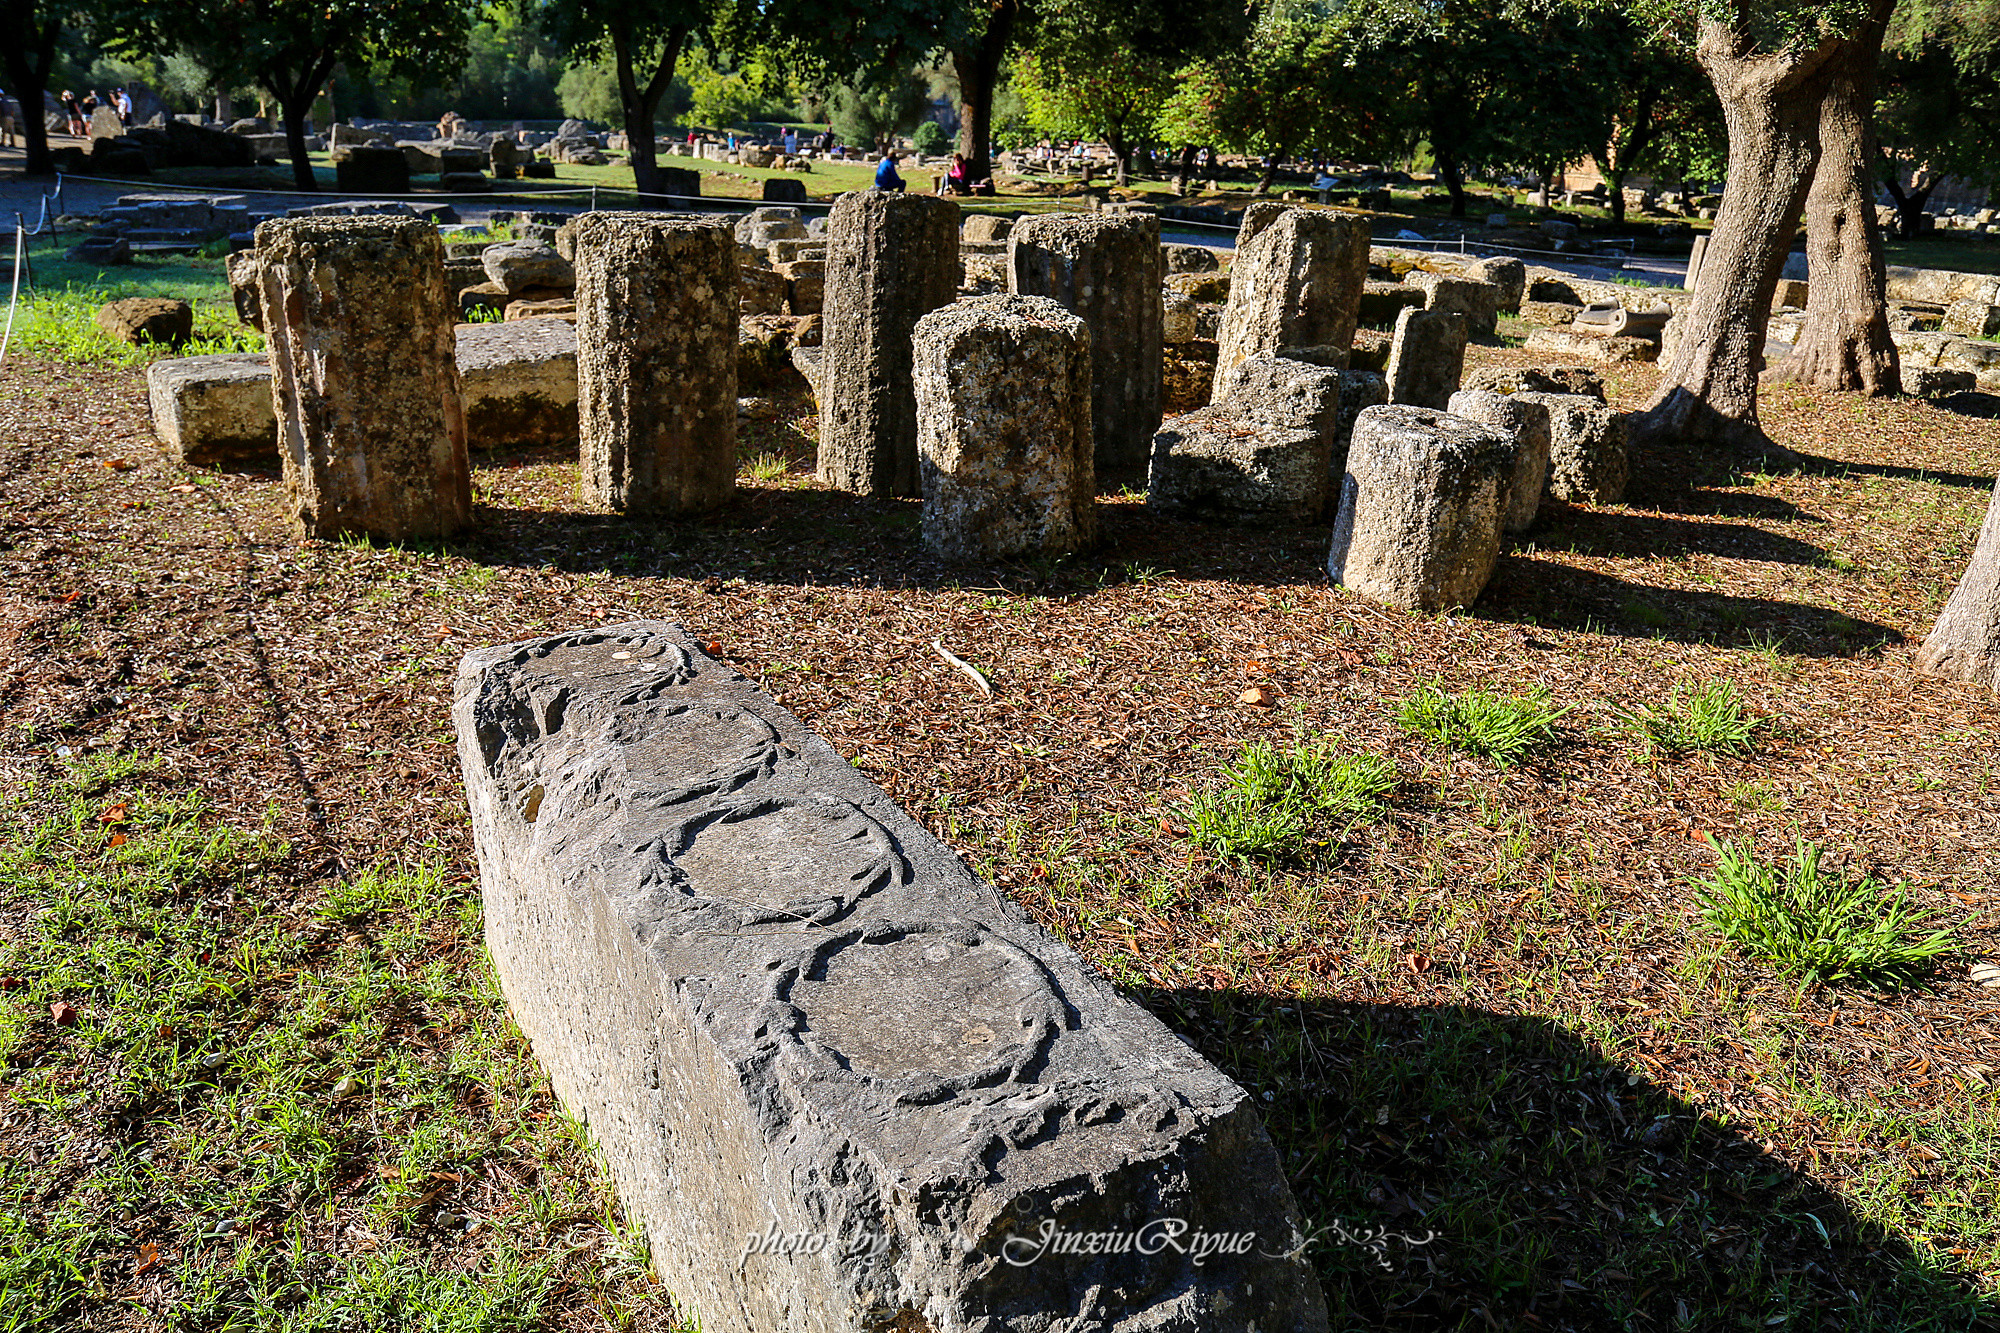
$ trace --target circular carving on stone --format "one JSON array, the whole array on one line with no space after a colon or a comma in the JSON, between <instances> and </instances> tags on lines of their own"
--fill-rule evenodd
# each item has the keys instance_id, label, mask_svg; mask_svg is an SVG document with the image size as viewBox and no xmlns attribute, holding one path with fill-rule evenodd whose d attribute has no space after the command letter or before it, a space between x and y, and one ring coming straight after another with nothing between
<instances>
[{"instance_id":1,"label":"circular carving on stone","mask_svg":"<svg viewBox=\"0 0 2000 1333\"><path fill-rule=\"evenodd\" d=\"M519 665L533 664L539 673L606 679L629 685L628 695L619 702L625 703L658 694L659 690L694 680L696 671L689 653L666 637L647 632L595 630L556 636L530 645L515 655Z\"/></svg>"},{"instance_id":2,"label":"circular carving on stone","mask_svg":"<svg viewBox=\"0 0 2000 1333\"><path fill-rule=\"evenodd\" d=\"M713 808L683 822L662 838L659 850L670 871L671 888L692 908L710 908L739 925L779 923L823 924L847 912L863 898L907 877L908 867L886 829L851 803L771 796Z\"/></svg>"},{"instance_id":3,"label":"circular carving on stone","mask_svg":"<svg viewBox=\"0 0 2000 1333\"><path fill-rule=\"evenodd\" d=\"M633 794L632 804L660 811L696 798L729 793L770 775L781 759L793 753L770 724L757 714L729 702L673 701L633 715L622 715L614 722L611 739L623 748L627 765L633 772L654 775L657 782Z\"/></svg>"},{"instance_id":4,"label":"circular carving on stone","mask_svg":"<svg viewBox=\"0 0 2000 1333\"><path fill-rule=\"evenodd\" d=\"M1040 964L1024 950L978 926L949 923L881 923L826 940L779 974L776 997L794 1013L793 1035L812 1061L835 1074L889 1087L901 1101L932 1101L976 1087L1019 1078L1024 1069L1039 1059L1062 1022L1063 1007Z\"/></svg>"}]
</instances>

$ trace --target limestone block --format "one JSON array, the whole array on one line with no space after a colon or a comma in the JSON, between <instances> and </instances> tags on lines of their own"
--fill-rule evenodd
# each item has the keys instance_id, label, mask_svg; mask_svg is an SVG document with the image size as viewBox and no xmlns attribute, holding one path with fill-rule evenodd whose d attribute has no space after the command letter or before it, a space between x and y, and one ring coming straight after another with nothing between
<instances>
[{"instance_id":1,"label":"limestone block","mask_svg":"<svg viewBox=\"0 0 2000 1333\"><path fill-rule=\"evenodd\" d=\"M1790 278L1780 280L1774 294L1774 308L1789 308L1803 310L1808 306L1810 294L1810 283Z\"/></svg>"},{"instance_id":2,"label":"limestone block","mask_svg":"<svg viewBox=\"0 0 2000 1333\"><path fill-rule=\"evenodd\" d=\"M478 450L507 446L568 445L579 440L576 328L568 319L539 318L459 326L456 331L456 353L465 408L468 449Z\"/></svg>"},{"instance_id":3,"label":"limestone block","mask_svg":"<svg viewBox=\"0 0 2000 1333\"><path fill-rule=\"evenodd\" d=\"M2000 332L2000 306L1991 303L1982 295L1956 300L1948 306L1938 327L1941 332L1974 338L1986 338Z\"/></svg>"},{"instance_id":4,"label":"limestone block","mask_svg":"<svg viewBox=\"0 0 2000 1333\"><path fill-rule=\"evenodd\" d=\"M1502 313L1518 316L1526 293L1527 271L1523 262L1510 256L1500 256L1477 261L1466 268L1465 276L1494 284L1499 290L1498 310Z\"/></svg>"},{"instance_id":5,"label":"limestone block","mask_svg":"<svg viewBox=\"0 0 2000 1333\"><path fill-rule=\"evenodd\" d=\"M1616 505L1623 500L1629 477L1626 436L1622 414L1589 396L1546 393L1515 394L1516 399L1543 404L1548 411L1551 431L1551 455L1546 493L1557 500Z\"/></svg>"},{"instance_id":6,"label":"limestone block","mask_svg":"<svg viewBox=\"0 0 2000 1333\"><path fill-rule=\"evenodd\" d=\"M1275 525L1317 522L1326 504L1330 456L1337 435L1344 371L1265 352L1218 373L1217 402L1167 422L1155 437L1146 504L1163 513L1254 525Z\"/></svg>"},{"instance_id":7,"label":"limestone block","mask_svg":"<svg viewBox=\"0 0 2000 1333\"><path fill-rule=\"evenodd\" d=\"M1606 401L1604 385L1598 372L1587 367L1550 365L1535 367L1483 367L1468 371L1463 378L1463 389L1488 391L1504 395L1531 392L1586 395L1601 403Z\"/></svg>"},{"instance_id":8,"label":"limestone block","mask_svg":"<svg viewBox=\"0 0 2000 1333\"><path fill-rule=\"evenodd\" d=\"M1048 298L1000 294L963 301L924 315L913 331L913 366L923 490L923 540L930 552L948 559L984 559L1081 550L1095 540L1095 487L1091 422L1092 336L1087 322Z\"/></svg>"},{"instance_id":9,"label":"limestone block","mask_svg":"<svg viewBox=\"0 0 2000 1333\"><path fill-rule=\"evenodd\" d=\"M1441 412L1411 405L1387 405L1362 411L1355 425L1338 502L1328 566L1333 581L1385 604L1429 612L1472 604L1489 581L1500 551L1503 491L1513 467L1512 448L1497 430Z\"/></svg>"},{"instance_id":10,"label":"limestone block","mask_svg":"<svg viewBox=\"0 0 2000 1333\"><path fill-rule=\"evenodd\" d=\"M588 1122L624 1208L643 1231L667 1291L708 1333L859 1333L1089 1328L1114 1333L1322 1333L1328 1321L1279 1159L1247 1094L984 882L824 741L673 625L642 621L483 650L460 665L453 711L480 869L487 946L505 998L566 1108ZM1098 1249L1043 1243L1044 1225L1070 1236L1159 1226L1178 1218L1177 1243ZM1194 1235L1255 1237L1197 1257Z\"/></svg>"},{"instance_id":11,"label":"limestone block","mask_svg":"<svg viewBox=\"0 0 2000 1333\"><path fill-rule=\"evenodd\" d=\"M445 283L442 243L431 221L390 216L326 217L267 220L256 231L263 322L270 345L273 399L295 524L304 536L325 539L358 532L389 542L449 535L471 520L471 494L460 383L455 360L454 305Z\"/></svg>"},{"instance_id":12,"label":"limestone block","mask_svg":"<svg viewBox=\"0 0 2000 1333\"><path fill-rule=\"evenodd\" d=\"M1191 273L1212 273L1219 270L1220 262L1214 249L1205 245L1178 243L1169 243L1162 246L1165 269L1170 274Z\"/></svg>"},{"instance_id":13,"label":"limestone block","mask_svg":"<svg viewBox=\"0 0 2000 1333\"><path fill-rule=\"evenodd\" d=\"M1353 427L1361 412L1368 408L1389 403L1386 375L1378 371L1350 369L1341 372L1340 404L1329 460L1329 507L1337 503L1340 479L1344 473L1346 455L1351 443Z\"/></svg>"},{"instance_id":14,"label":"limestone block","mask_svg":"<svg viewBox=\"0 0 2000 1333\"><path fill-rule=\"evenodd\" d=\"M803 259L776 266L775 270L785 281L785 306L791 314L801 316L822 313L824 304L825 272L826 265L822 259Z\"/></svg>"},{"instance_id":15,"label":"limestone block","mask_svg":"<svg viewBox=\"0 0 2000 1333\"><path fill-rule=\"evenodd\" d=\"M783 312L787 294L787 284L784 276L771 269L747 263L739 263L737 273L740 309L744 315L771 315Z\"/></svg>"},{"instance_id":16,"label":"limestone block","mask_svg":"<svg viewBox=\"0 0 2000 1333\"><path fill-rule=\"evenodd\" d=\"M1232 280L1228 274L1200 271L1177 271L1168 273L1163 280L1163 286L1168 293L1179 295L1200 304L1219 304L1229 301Z\"/></svg>"},{"instance_id":17,"label":"limestone block","mask_svg":"<svg viewBox=\"0 0 2000 1333\"><path fill-rule=\"evenodd\" d=\"M1519 311L1519 318L1525 323L1539 327L1558 327L1571 324L1584 307L1577 304L1524 300Z\"/></svg>"},{"instance_id":18,"label":"limestone block","mask_svg":"<svg viewBox=\"0 0 2000 1333\"><path fill-rule=\"evenodd\" d=\"M1611 365L1655 362L1659 359L1662 343L1654 339L1630 336L1604 336L1580 332L1570 328L1535 328L1524 345L1528 351L1571 355L1597 363Z\"/></svg>"},{"instance_id":19,"label":"limestone block","mask_svg":"<svg viewBox=\"0 0 2000 1333\"><path fill-rule=\"evenodd\" d=\"M1485 390L1463 390L1451 396L1448 409L1451 414L1494 428L1508 438L1513 456L1512 468L1504 483L1501 506L1503 531L1510 533L1526 532L1537 516L1547 484L1552 444L1550 413L1546 404L1532 397L1512 397Z\"/></svg>"},{"instance_id":20,"label":"limestone block","mask_svg":"<svg viewBox=\"0 0 2000 1333\"><path fill-rule=\"evenodd\" d=\"M95 312L94 321L99 330L114 341L136 346L157 344L178 347L192 336L192 307L187 301L172 298L132 297L106 303Z\"/></svg>"},{"instance_id":21,"label":"limestone block","mask_svg":"<svg viewBox=\"0 0 2000 1333\"><path fill-rule=\"evenodd\" d=\"M1164 345L1182 345L1194 340L1197 335L1197 305L1181 295L1169 293L1163 297L1162 310L1162 340Z\"/></svg>"},{"instance_id":22,"label":"limestone block","mask_svg":"<svg viewBox=\"0 0 2000 1333\"><path fill-rule=\"evenodd\" d=\"M529 241L513 241L488 245L480 254L480 263L489 281L499 285L511 296L533 288L545 288L563 291L572 290L575 285L574 266L550 245Z\"/></svg>"},{"instance_id":23,"label":"limestone block","mask_svg":"<svg viewBox=\"0 0 2000 1333\"><path fill-rule=\"evenodd\" d=\"M1152 438L1162 419L1164 314L1158 216L1102 213L1090 215L1042 215L1025 217L1010 230L1007 285L1014 294L1051 298L1083 320L1090 331L1091 409L1096 475L1111 481L1135 480L1146 471Z\"/></svg>"},{"instance_id":24,"label":"limestone block","mask_svg":"<svg viewBox=\"0 0 2000 1333\"><path fill-rule=\"evenodd\" d=\"M1404 309L1423 308L1427 294L1418 287L1404 283L1372 282L1366 282L1358 307L1358 324L1365 326L1393 326Z\"/></svg>"},{"instance_id":25,"label":"limestone block","mask_svg":"<svg viewBox=\"0 0 2000 1333\"><path fill-rule=\"evenodd\" d=\"M965 217L960 229L961 241L978 244L1002 242L1008 240L1013 225L1009 219L989 214L970 214Z\"/></svg>"},{"instance_id":26,"label":"limestone block","mask_svg":"<svg viewBox=\"0 0 2000 1333\"><path fill-rule=\"evenodd\" d=\"M780 204L790 203L801 204L807 202L808 196L805 183L794 178L767 178L762 185L762 197L767 203Z\"/></svg>"},{"instance_id":27,"label":"limestone block","mask_svg":"<svg viewBox=\"0 0 2000 1333\"><path fill-rule=\"evenodd\" d=\"M589 213L577 219L575 232L580 455L585 499L617 510L671 515L703 512L725 503L735 495L738 293L734 244L724 228L660 214Z\"/></svg>"},{"instance_id":28,"label":"limestone block","mask_svg":"<svg viewBox=\"0 0 2000 1333\"><path fill-rule=\"evenodd\" d=\"M809 236L798 208L786 206L766 206L753 209L737 218L734 225L734 236L737 243L761 247L779 240L803 240Z\"/></svg>"},{"instance_id":29,"label":"limestone block","mask_svg":"<svg viewBox=\"0 0 2000 1333\"><path fill-rule=\"evenodd\" d=\"M147 369L148 398L154 433L170 457L189 466L208 467L247 463L268 468L278 462L277 431L273 410L269 366L264 354L225 354L154 361Z\"/></svg>"},{"instance_id":30,"label":"limestone block","mask_svg":"<svg viewBox=\"0 0 2000 1333\"><path fill-rule=\"evenodd\" d=\"M1451 394L1459 388L1469 327L1465 316L1457 311L1408 309L1398 317L1386 371L1391 403L1443 411Z\"/></svg>"},{"instance_id":31,"label":"limestone block","mask_svg":"<svg viewBox=\"0 0 2000 1333\"><path fill-rule=\"evenodd\" d=\"M1218 340L1218 371L1257 353L1295 346L1350 347L1357 324L1361 295L1368 277L1369 225L1364 217L1283 206L1277 216L1252 234L1246 245L1241 234L1232 270L1229 300ZM1242 232L1252 231L1248 211Z\"/></svg>"},{"instance_id":32,"label":"limestone block","mask_svg":"<svg viewBox=\"0 0 2000 1333\"><path fill-rule=\"evenodd\" d=\"M225 260L226 273L231 289L232 302L239 321L262 331L262 312L259 304L257 260L254 249L233 252Z\"/></svg>"},{"instance_id":33,"label":"limestone block","mask_svg":"<svg viewBox=\"0 0 2000 1333\"><path fill-rule=\"evenodd\" d=\"M1960 393L1973 392L1977 387L1977 375L1969 370L1917 366L1904 364L1901 373L1902 390L1906 395L1929 399L1948 397Z\"/></svg>"},{"instance_id":34,"label":"limestone block","mask_svg":"<svg viewBox=\"0 0 2000 1333\"><path fill-rule=\"evenodd\" d=\"M915 403L911 380L912 333L919 317L954 301L960 278L958 255L959 208L953 200L917 194L866 191L845 193L835 201L828 223L818 469L821 480L833 488L880 496L920 494Z\"/></svg>"},{"instance_id":35,"label":"limestone block","mask_svg":"<svg viewBox=\"0 0 2000 1333\"><path fill-rule=\"evenodd\" d=\"M1408 284L1425 293L1425 310L1459 313L1465 317L1469 336L1488 338L1494 335L1501 296L1500 288L1492 283L1473 278L1419 270L1409 274Z\"/></svg>"}]
</instances>

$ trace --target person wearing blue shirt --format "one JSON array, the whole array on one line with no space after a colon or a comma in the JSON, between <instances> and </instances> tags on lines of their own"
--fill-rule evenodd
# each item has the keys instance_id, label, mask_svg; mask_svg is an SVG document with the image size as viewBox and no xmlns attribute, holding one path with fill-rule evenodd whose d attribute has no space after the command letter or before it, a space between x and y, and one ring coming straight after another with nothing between
<instances>
[{"instance_id":1,"label":"person wearing blue shirt","mask_svg":"<svg viewBox=\"0 0 2000 1333\"><path fill-rule=\"evenodd\" d=\"M905 191L905 183L896 170L896 154L890 153L882 157L875 176L874 188L879 191L901 192Z\"/></svg>"}]
</instances>

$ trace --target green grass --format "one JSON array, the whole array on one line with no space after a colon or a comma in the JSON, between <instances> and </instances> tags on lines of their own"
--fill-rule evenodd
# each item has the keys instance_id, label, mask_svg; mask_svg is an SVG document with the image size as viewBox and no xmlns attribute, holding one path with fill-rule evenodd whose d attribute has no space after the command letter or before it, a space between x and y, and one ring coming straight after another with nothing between
<instances>
[{"instance_id":1,"label":"green grass","mask_svg":"<svg viewBox=\"0 0 2000 1333\"><path fill-rule=\"evenodd\" d=\"M178 1327L313 1330L387 1328L486 1333L546 1327L558 1301L602 1300L615 1282L580 1254L623 1247L622 1227L582 1132L555 1110L482 961L477 896L434 848L316 885L270 828L224 822L199 795L151 786L130 762L110 762L0 797L0 909L18 925L0 944L0 1061L9 1107L30 1117L21 1141L42 1144L58 1161L0 1157L0 1329L56 1328L90 1320L138 1285L162 1284ZM630 1271L616 1283L647 1287L651 1279Z\"/></svg>"},{"instance_id":2,"label":"green grass","mask_svg":"<svg viewBox=\"0 0 2000 1333\"><path fill-rule=\"evenodd\" d=\"M1437 686L1426 686L1400 704L1397 714L1398 724L1421 739L1488 758L1504 766L1556 740L1558 723L1571 709L1553 706L1548 688L1537 686L1520 695L1504 695L1477 689L1450 695Z\"/></svg>"},{"instance_id":3,"label":"green grass","mask_svg":"<svg viewBox=\"0 0 2000 1333\"><path fill-rule=\"evenodd\" d=\"M1751 748L1760 725L1759 720L1746 714L1736 685L1730 680L1718 680L1694 687L1676 685L1665 704L1641 704L1619 711L1618 724L1635 736L1646 755L1675 755L1693 752L1740 753Z\"/></svg>"},{"instance_id":4,"label":"green grass","mask_svg":"<svg viewBox=\"0 0 2000 1333\"><path fill-rule=\"evenodd\" d=\"M79 364L138 365L161 357L264 351L264 336L237 321L222 257L216 256L137 257L132 264L105 268L67 260L62 249L47 248L31 256L33 291L24 290L14 329L14 348L37 356ZM135 347L108 338L94 323L95 311L107 302L132 297L169 297L189 300L194 310L194 337L179 349L151 345Z\"/></svg>"},{"instance_id":5,"label":"green grass","mask_svg":"<svg viewBox=\"0 0 2000 1333\"><path fill-rule=\"evenodd\" d=\"M1909 902L1907 886L1886 887L1870 876L1851 877L1845 869L1825 865L1823 846L1800 840L1789 864L1774 865L1761 862L1750 848L1731 843L1718 847L1719 862L1713 875L1693 880L1703 919L1753 956L1775 965L1782 974L1828 983L1857 983L1891 990L1922 980L1940 957L1958 947L1955 938L1944 929L1917 935L1931 920Z\"/></svg>"},{"instance_id":6,"label":"green grass","mask_svg":"<svg viewBox=\"0 0 2000 1333\"><path fill-rule=\"evenodd\" d=\"M1193 842L1225 861L1300 860L1340 842L1355 823L1375 817L1397 781L1392 761L1376 755L1339 753L1323 741L1280 747L1264 740L1246 744L1234 763L1224 768L1218 788L1194 795L1183 813Z\"/></svg>"}]
</instances>

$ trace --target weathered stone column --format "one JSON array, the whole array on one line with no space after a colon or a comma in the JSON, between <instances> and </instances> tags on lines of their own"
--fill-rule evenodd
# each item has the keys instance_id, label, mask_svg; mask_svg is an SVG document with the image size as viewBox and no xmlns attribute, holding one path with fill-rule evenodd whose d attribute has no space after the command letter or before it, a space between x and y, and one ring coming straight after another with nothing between
<instances>
[{"instance_id":1,"label":"weathered stone column","mask_svg":"<svg viewBox=\"0 0 2000 1333\"><path fill-rule=\"evenodd\" d=\"M1452 395L1447 408L1451 414L1494 428L1511 439L1514 453L1512 469L1502 491L1503 530L1508 533L1525 532L1535 521L1547 484L1550 467L1552 432L1549 408L1531 395L1505 396L1487 390L1464 390Z\"/></svg>"},{"instance_id":2,"label":"weathered stone column","mask_svg":"<svg viewBox=\"0 0 2000 1333\"><path fill-rule=\"evenodd\" d=\"M1121 481L1144 477L1153 435L1161 423L1164 319L1161 284L1163 262L1158 217L1138 214L1040 215L1023 219L1009 235L1009 288L1013 293L1051 298L1081 318L1089 328L1092 377L1091 412L1096 471L1101 480Z\"/></svg>"},{"instance_id":3,"label":"weathered stone column","mask_svg":"<svg viewBox=\"0 0 2000 1333\"><path fill-rule=\"evenodd\" d=\"M1398 317L1386 374L1391 403L1444 411L1451 394L1459 390L1469 326L1463 314L1447 311L1405 309Z\"/></svg>"},{"instance_id":4,"label":"weathered stone column","mask_svg":"<svg viewBox=\"0 0 2000 1333\"><path fill-rule=\"evenodd\" d=\"M1513 465L1513 445L1495 429L1456 416L1415 407L1392 405L1362 411L1354 428L1333 531L1327 571L1333 581L1386 604L1428 612L1472 604L1489 581L1499 556L1505 491Z\"/></svg>"},{"instance_id":5,"label":"weathered stone column","mask_svg":"<svg viewBox=\"0 0 2000 1333\"><path fill-rule=\"evenodd\" d=\"M1217 379L1237 362L1257 353L1302 346L1351 347L1358 320L1360 301L1367 278L1370 232L1365 219L1345 214L1290 208L1253 231L1246 215L1247 242L1240 238L1232 271L1230 293L1218 340Z\"/></svg>"},{"instance_id":6,"label":"weathered stone column","mask_svg":"<svg viewBox=\"0 0 2000 1333\"><path fill-rule=\"evenodd\" d=\"M1095 489L1092 455L1092 334L1085 321L1047 298L1006 295L960 302L924 315L913 330L914 382L922 476L924 543L933 553L953 560L1078 551L1095 537Z\"/></svg>"},{"instance_id":7,"label":"weathered stone column","mask_svg":"<svg viewBox=\"0 0 2000 1333\"><path fill-rule=\"evenodd\" d=\"M820 480L835 488L875 496L908 496L920 492L911 336L918 318L954 301L959 283L958 204L953 200L925 195L871 192L843 193L830 212L827 233L818 463Z\"/></svg>"},{"instance_id":8,"label":"weathered stone column","mask_svg":"<svg viewBox=\"0 0 2000 1333\"><path fill-rule=\"evenodd\" d=\"M504 996L566 1108L586 1121L674 1299L708 1333L846 1333L1092 1330L1107 1333L1325 1333L1328 1317L1280 1159L1249 1095L995 890L796 718L669 623L635 622L483 650L461 663L453 711L480 871L485 937Z\"/></svg>"},{"instance_id":9,"label":"weathered stone column","mask_svg":"<svg viewBox=\"0 0 2000 1333\"><path fill-rule=\"evenodd\" d=\"M377 216L281 219L257 228L258 280L284 474L296 525L304 537L329 538L355 532L390 542L446 536L468 524L471 514L469 467L455 345L456 303L446 288L443 245L432 222Z\"/></svg>"},{"instance_id":10,"label":"weathered stone column","mask_svg":"<svg viewBox=\"0 0 2000 1333\"><path fill-rule=\"evenodd\" d=\"M587 501L626 512L668 515L701 512L727 503L735 490L738 299L736 244L726 227L659 214L591 213L573 223L577 288L577 365L582 493Z\"/></svg>"}]
</instances>

